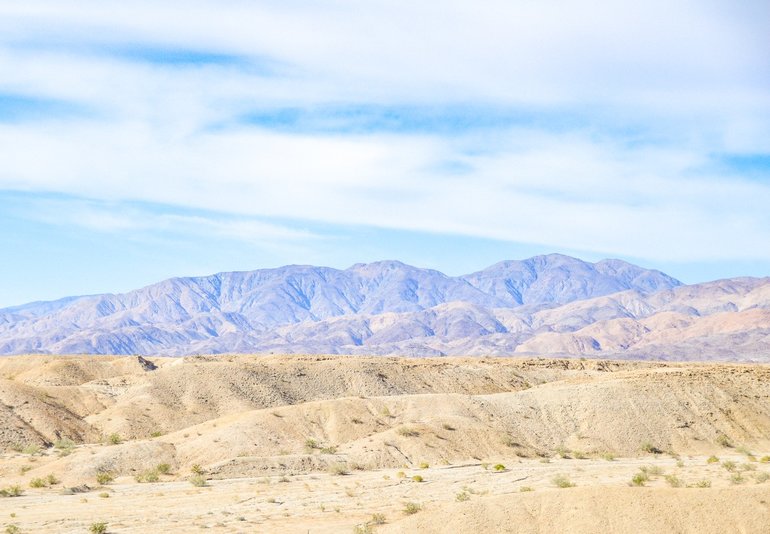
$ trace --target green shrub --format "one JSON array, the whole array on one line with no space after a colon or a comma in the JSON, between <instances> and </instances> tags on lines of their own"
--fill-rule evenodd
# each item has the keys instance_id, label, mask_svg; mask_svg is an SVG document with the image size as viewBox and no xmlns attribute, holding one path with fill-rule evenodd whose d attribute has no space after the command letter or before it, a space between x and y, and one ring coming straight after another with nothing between
<instances>
[{"instance_id":1,"label":"green shrub","mask_svg":"<svg viewBox=\"0 0 770 534\"><path fill-rule=\"evenodd\" d=\"M638 487L645 486L645 484L649 479L648 475L644 472L640 472L633 475L631 480L631 484Z\"/></svg>"},{"instance_id":2,"label":"green shrub","mask_svg":"<svg viewBox=\"0 0 770 534\"><path fill-rule=\"evenodd\" d=\"M730 460L726 460L721 463L722 467L729 472L734 472L737 466L736 462Z\"/></svg>"},{"instance_id":3,"label":"green shrub","mask_svg":"<svg viewBox=\"0 0 770 534\"><path fill-rule=\"evenodd\" d=\"M716 443L723 447L728 448L732 447L733 446L731 442L727 436L723 434L720 434L716 439Z\"/></svg>"},{"instance_id":4,"label":"green shrub","mask_svg":"<svg viewBox=\"0 0 770 534\"><path fill-rule=\"evenodd\" d=\"M682 482L677 476L672 474L669 474L665 476L665 478L666 482L672 487L677 488L682 487L683 483Z\"/></svg>"},{"instance_id":5,"label":"green shrub","mask_svg":"<svg viewBox=\"0 0 770 534\"><path fill-rule=\"evenodd\" d=\"M732 484L741 484L745 482L745 478L739 473L733 473L730 479Z\"/></svg>"},{"instance_id":6,"label":"green shrub","mask_svg":"<svg viewBox=\"0 0 770 534\"><path fill-rule=\"evenodd\" d=\"M136 482L143 483L154 483L158 482L160 478L158 472L153 469L136 475L135 478Z\"/></svg>"},{"instance_id":7,"label":"green shrub","mask_svg":"<svg viewBox=\"0 0 770 534\"><path fill-rule=\"evenodd\" d=\"M421 462L419 465L419 468L422 469L428 469L429 467L429 463L425 462Z\"/></svg>"},{"instance_id":8,"label":"green shrub","mask_svg":"<svg viewBox=\"0 0 770 534\"><path fill-rule=\"evenodd\" d=\"M155 470L159 473L164 475L168 475L171 471L171 466L167 463L161 463L156 466Z\"/></svg>"},{"instance_id":9,"label":"green shrub","mask_svg":"<svg viewBox=\"0 0 770 534\"><path fill-rule=\"evenodd\" d=\"M39 445L35 444L27 444L27 445L23 447L21 451L23 454L34 455L39 454L41 449Z\"/></svg>"},{"instance_id":10,"label":"green shrub","mask_svg":"<svg viewBox=\"0 0 770 534\"><path fill-rule=\"evenodd\" d=\"M97 483L101 485L105 485L109 484L114 481L114 475L110 472L105 471L101 471L96 473L96 479Z\"/></svg>"},{"instance_id":11,"label":"green shrub","mask_svg":"<svg viewBox=\"0 0 770 534\"><path fill-rule=\"evenodd\" d=\"M6 526L5 530L5 534L21 534L21 530L19 526L15 524L10 524Z\"/></svg>"},{"instance_id":12,"label":"green shrub","mask_svg":"<svg viewBox=\"0 0 770 534\"><path fill-rule=\"evenodd\" d=\"M663 452L661 449L654 445L650 442L643 442L640 448L643 452L651 454L660 454Z\"/></svg>"},{"instance_id":13,"label":"green shrub","mask_svg":"<svg viewBox=\"0 0 770 534\"><path fill-rule=\"evenodd\" d=\"M412 502L408 502L404 504L403 514L408 515L412 515L418 513L422 508L420 504Z\"/></svg>"},{"instance_id":14,"label":"green shrub","mask_svg":"<svg viewBox=\"0 0 770 534\"><path fill-rule=\"evenodd\" d=\"M717 457L718 456L712 455L706 460L707 464L719 463L719 458Z\"/></svg>"},{"instance_id":15,"label":"green shrub","mask_svg":"<svg viewBox=\"0 0 770 534\"><path fill-rule=\"evenodd\" d=\"M397 431L398 434L405 437L417 437L421 434L418 430L408 427L400 427Z\"/></svg>"},{"instance_id":16,"label":"green shrub","mask_svg":"<svg viewBox=\"0 0 770 534\"><path fill-rule=\"evenodd\" d=\"M470 499L470 495L465 491L464 491L457 493L455 499L458 502L462 502L467 501Z\"/></svg>"},{"instance_id":17,"label":"green shrub","mask_svg":"<svg viewBox=\"0 0 770 534\"><path fill-rule=\"evenodd\" d=\"M92 534L106 534L108 525L104 522L100 522L96 523L92 523L90 526L89 531Z\"/></svg>"},{"instance_id":18,"label":"green shrub","mask_svg":"<svg viewBox=\"0 0 770 534\"><path fill-rule=\"evenodd\" d=\"M694 487L701 488L710 488L711 486L711 481L706 479L703 479L695 483Z\"/></svg>"},{"instance_id":19,"label":"green shrub","mask_svg":"<svg viewBox=\"0 0 770 534\"><path fill-rule=\"evenodd\" d=\"M44 479L40 478L35 478L31 480L29 484L31 488L40 488L47 487L48 485Z\"/></svg>"},{"instance_id":20,"label":"green shrub","mask_svg":"<svg viewBox=\"0 0 770 534\"><path fill-rule=\"evenodd\" d=\"M24 492L23 488L18 485L13 485L1 490L0 491L0 497L17 497L21 496Z\"/></svg>"},{"instance_id":21,"label":"green shrub","mask_svg":"<svg viewBox=\"0 0 770 534\"><path fill-rule=\"evenodd\" d=\"M528 486L522 486L519 491L522 492L531 492L535 490L532 487Z\"/></svg>"},{"instance_id":22,"label":"green shrub","mask_svg":"<svg viewBox=\"0 0 770 534\"><path fill-rule=\"evenodd\" d=\"M201 475L197 474L188 478L188 480L193 486L198 487L203 487L207 485L207 483L206 478Z\"/></svg>"},{"instance_id":23,"label":"green shrub","mask_svg":"<svg viewBox=\"0 0 770 534\"><path fill-rule=\"evenodd\" d=\"M111 433L107 438L107 443L113 445L117 445L121 443L122 443L122 439L120 435L116 433Z\"/></svg>"},{"instance_id":24,"label":"green shrub","mask_svg":"<svg viewBox=\"0 0 770 534\"><path fill-rule=\"evenodd\" d=\"M420 475L414 475L412 478L413 481L420 483L424 481L424 478Z\"/></svg>"},{"instance_id":25,"label":"green shrub","mask_svg":"<svg viewBox=\"0 0 770 534\"><path fill-rule=\"evenodd\" d=\"M349 471L346 465L342 463L336 463L329 465L328 470L329 474L340 476L347 475Z\"/></svg>"},{"instance_id":26,"label":"green shrub","mask_svg":"<svg viewBox=\"0 0 770 534\"><path fill-rule=\"evenodd\" d=\"M369 523L376 525L386 524L386 517L384 514L380 513L373 513L371 520L370 519Z\"/></svg>"},{"instance_id":27,"label":"green shrub","mask_svg":"<svg viewBox=\"0 0 770 534\"><path fill-rule=\"evenodd\" d=\"M770 455L764 455L758 460L762 463L770 463Z\"/></svg>"},{"instance_id":28,"label":"green shrub","mask_svg":"<svg viewBox=\"0 0 770 534\"><path fill-rule=\"evenodd\" d=\"M193 464L191 468L191 472L196 475L200 475L204 474L204 469L198 464Z\"/></svg>"},{"instance_id":29,"label":"green shrub","mask_svg":"<svg viewBox=\"0 0 770 534\"><path fill-rule=\"evenodd\" d=\"M54 447L59 450L70 450L75 448L75 444L74 441L68 438L63 438L58 440L54 443Z\"/></svg>"},{"instance_id":30,"label":"green shrub","mask_svg":"<svg viewBox=\"0 0 770 534\"><path fill-rule=\"evenodd\" d=\"M493 466L494 471L499 472L505 471L505 469L506 469L504 465L500 463L497 464Z\"/></svg>"},{"instance_id":31,"label":"green shrub","mask_svg":"<svg viewBox=\"0 0 770 534\"><path fill-rule=\"evenodd\" d=\"M754 474L755 479L757 483L761 483L766 482L769 478L770 480L770 473L766 472L762 471L764 472L758 472Z\"/></svg>"},{"instance_id":32,"label":"green shrub","mask_svg":"<svg viewBox=\"0 0 770 534\"><path fill-rule=\"evenodd\" d=\"M552 481L554 485L560 488L568 488L576 486L565 474L559 474L553 477Z\"/></svg>"}]
</instances>

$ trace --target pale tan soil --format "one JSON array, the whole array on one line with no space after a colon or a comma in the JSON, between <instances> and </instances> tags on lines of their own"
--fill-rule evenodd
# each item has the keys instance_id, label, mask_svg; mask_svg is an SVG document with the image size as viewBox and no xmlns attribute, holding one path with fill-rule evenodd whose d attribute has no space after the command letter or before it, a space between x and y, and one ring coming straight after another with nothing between
<instances>
[{"instance_id":1,"label":"pale tan soil","mask_svg":"<svg viewBox=\"0 0 770 534\"><path fill-rule=\"evenodd\" d=\"M0 489L20 484L25 495L0 499L0 524L18 524L24 532L86 532L92 522L107 521L111 532L200 532L351 532L375 513L384 513L388 524L371 528L384 532L759 532L770 523L770 464L759 461L770 452L770 367L723 364L668 364L536 359L410 359L308 356L150 358L159 368L148 371L137 358L24 356L0 358L0 408L4 417L0 432ZM642 488L628 486L638 468L653 465L663 470ZM171 472L148 484L134 479L160 464L168 464ZM186 481L197 464L204 472L210 486L198 489ZM684 487L708 479L711 488L671 488L663 475L675 475ZM49 488L29 488L30 481L53 474L58 481ZM47 446L65 436L78 444L67 452ZM101 489L95 481L99 472L111 472L117 481ZM578 487L558 490L552 478L562 473ZM705 459L712 454L735 462L734 472ZM405 502L419 503L423 510L408 518L403 512ZM62 495L62 489L88 485L86 492ZM123 442L112 446L101 437L115 433ZM342 477L328 473L339 466L351 473ZM643 448L667 451L663 454L643 453ZM499 462L507 467L500 473L492 468Z\"/></svg>"}]
</instances>

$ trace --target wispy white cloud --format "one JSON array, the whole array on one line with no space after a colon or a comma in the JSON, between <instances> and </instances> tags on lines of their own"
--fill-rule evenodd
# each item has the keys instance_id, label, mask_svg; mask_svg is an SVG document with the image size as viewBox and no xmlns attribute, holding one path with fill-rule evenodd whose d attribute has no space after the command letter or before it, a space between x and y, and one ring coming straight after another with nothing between
<instances>
[{"instance_id":1,"label":"wispy white cloud","mask_svg":"<svg viewBox=\"0 0 770 534\"><path fill-rule=\"evenodd\" d=\"M767 3L687 2L483 2L325 2L77 2L32 1L0 6L0 93L69 102L81 112L0 122L0 188L61 193L118 204L115 212L86 208L74 223L119 231L145 228L124 201L139 201L230 214L231 218L181 221L158 213L142 224L169 228L178 225L230 236L302 239L307 235L264 220L278 218L468 235L652 259L770 259L770 181L714 164L713 158L725 154L770 153L770 63L766 51ZM286 109L298 115L288 128L279 121Z\"/></svg>"}]
</instances>

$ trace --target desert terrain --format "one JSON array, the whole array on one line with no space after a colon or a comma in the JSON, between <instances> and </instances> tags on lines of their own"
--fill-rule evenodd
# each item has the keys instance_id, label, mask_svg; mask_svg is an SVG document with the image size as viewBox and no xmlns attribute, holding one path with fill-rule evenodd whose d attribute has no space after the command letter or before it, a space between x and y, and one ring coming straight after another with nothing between
<instances>
[{"instance_id":1,"label":"desert terrain","mask_svg":"<svg viewBox=\"0 0 770 534\"><path fill-rule=\"evenodd\" d=\"M7 532L86 533L103 525L106 532L478 532L767 532L770 517L770 366L723 363L679 363L537 358L428 358L238 355L167 357L26 355L0 358L0 408L4 422L0 430L0 523Z\"/></svg>"}]
</instances>

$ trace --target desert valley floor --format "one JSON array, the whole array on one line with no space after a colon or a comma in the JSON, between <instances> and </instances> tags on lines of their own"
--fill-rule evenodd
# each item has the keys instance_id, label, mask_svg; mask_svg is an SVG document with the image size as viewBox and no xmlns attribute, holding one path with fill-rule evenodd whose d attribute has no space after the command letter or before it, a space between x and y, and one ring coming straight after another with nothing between
<instances>
[{"instance_id":1,"label":"desert valley floor","mask_svg":"<svg viewBox=\"0 0 770 534\"><path fill-rule=\"evenodd\" d=\"M766 532L770 521L770 366L531 358L411 358L320 356L200 356L177 358L42 355L0 358L0 495L0 523L7 532L84 533L103 521L107 532L310 532Z\"/></svg>"}]
</instances>

